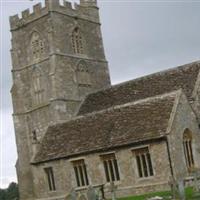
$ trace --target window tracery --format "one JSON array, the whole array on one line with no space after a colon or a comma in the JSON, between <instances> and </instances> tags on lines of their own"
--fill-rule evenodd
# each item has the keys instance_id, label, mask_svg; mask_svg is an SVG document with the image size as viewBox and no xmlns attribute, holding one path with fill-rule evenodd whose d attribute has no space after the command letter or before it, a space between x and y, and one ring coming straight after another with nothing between
<instances>
[{"instance_id":1,"label":"window tracery","mask_svg":"<svg viewBox=\"0 0 200 200\"><path fill-rule=\"evenodd\" d=\"M78 66L77 67L77 81L79 86L88 87L92 86L91 85L91 79L89 69L87 65L83 62L80 62Z\"/></svg>"},{"instance_id":2,"label":"window tracery","mask_svg":"<svg viewBox=\"0 0 200 200\"><path fill-rule=\"evenodd\" d=\"M184 152L186 163L188 169L191 170L194 166L194 159L193 155L192 142L192 133L187 129L186 129L183 135L183 144Z\"/></svg>"},{"instance_id":3,"label":"window tracery","mask_svg":"<svg viewBox=\"0 0 200 200\"><path fill-rule=\"evenodd\" d=\"M72 35L72 45L74 53L79 54L83 54L83 41L81 33L78 27L76 27L73 32Z\"/></svg>"},{"instance_id":4,"label":"window tracery","mask_svg":"<svg viewBox=\"0 0 200 200\"><path fill-rule=\"evenodd\" d=\"M72 162L73 164L74 171L76 179L77 185L79 187L85 186L89 185L89 181L87 172L87 168L84 160L82 158L81 160L77 160Z\"/></svg>"},{"instance_id":5,"label":"window tracery","mask_svg":"<svg viewBox=\"0 0 200 200\"><path fill-rule=\"evenodd\" d=\"M148 146L143 148L137 149L132 152L136 155L135 156L137 164L138 172L139 177L142 178L149 177L154 175L153 167L151 157Z\"/></svg>"},{"instance_id":6,"label":"window tracery","mask_svg":"<svg viewBox=\"0 0 200 200\"><path fill-rule=\"evenodd\" d=\"M101 155L101 157L104 167L105 175L107 183L108 182L118 181L120 180L120 176L119 172L118 163L116 157L114 153L109 154Z\"/></svg>"},{"instance_id":7,"label":"window tracery","mask_svg":"<svg viewBox=\"0 0 200 200\"><path fill-rule=\"evenodd\" d=\"M44 41L42 40L40 36L37 32L33 32L31 40L31 44L32 54L34 59L38 59L39 58L43 55L45 47Z\"/></svg>"}]
</instances>

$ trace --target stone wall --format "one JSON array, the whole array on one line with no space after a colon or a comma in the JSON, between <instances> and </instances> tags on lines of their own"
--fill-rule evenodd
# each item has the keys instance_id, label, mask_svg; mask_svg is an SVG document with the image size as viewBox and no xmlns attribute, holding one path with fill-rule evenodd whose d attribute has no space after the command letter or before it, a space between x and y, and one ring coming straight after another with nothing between
<instances>
[{"instance_id":1,"label":"stone wall","mask_svg":"<svg viewBox=\"0 0 200 200\"><path fill-rule=\"evenodd\" d=\"M103 164L100 158L101 153L97 154L88 155L87 156L79 157L67 160L54 161L47 163L38 165L33 167L34 173L34 190L37 191L37 199L43 198L65 196L74 188L78 191L84 192L87 187L77 188L73 166L71 162L77 159L85 159L89 181L91 185L96 186L103 184L105 184L106 197L110 197L110 184L106 182L105 174ZM116 181L117 191L117 196L125 196L142 193L163 190L169 189L168 183L171 175L169 162L168 158L166 142L161 140L160 142L149 144L149 149L151 156L154 169L154 176L146 178L139 178L137 169L136 160L132 152L132 148L121 149L113 151L116 156L120 173L120 181ZM49 167L53 167L55 178L56 186L57 190L53 192L49 192L48 188L48 184L45 176L44 169L45 167Z\"/></svg>"},{"instance_id":2,"label":"stone wall","mask_svg":"<svg viewBox=\"0 0 200 200\"><path fill-rule=\"evenodd\" d=\"M200 168L200 152L198 152L200 141L200 130L199 130L197 118L193 111L191 106L187 100L184 94L183 93L180 97L178 106L175 111L174 109L175 114L174 119L169 136L169 143L172 160L172 163L174 174L177 179L187 177L188 172L184 155L183 142L183 134L185 130L185 129L189 129L192 133L193 140L193 144L192 144L195 163L196 167Z\"/></svg>"},{"instance_id":3,"label":"stone wall","mask_svg":"<svg viewBox=\"0 0 200 200\"><path fill-rule=\"evenodd\" d=\"M14 121L18 155L18 159L17 170L21 200L32 200L35 194L32 192L34 183L31 178L35 176L30 165L32 159L39 146L48 126L64 120L68 120L75 115L83 98L90 92L109 86L110 82L108 66L104 53L99 17L98 9L95 1L86 1L82 0L73 8L70 2L64 1L63 5L59 5L59 0L46 0L43 8L40 3L33 7L33 14L28 9L23 11L21 19L18 15L10 17L10 24L12 36L12 47L11 51L12 59L12 65L13 85L11 90L14 110ZM80 61L84 61L89 69L89 74L82 78L87 79L90 74L91 81L90 87L80 87L77 80L76 68ZM72 45L72 31L77 27L80 29L84 46L84 54L75 54Z\"/></svg>"}]
</instances>

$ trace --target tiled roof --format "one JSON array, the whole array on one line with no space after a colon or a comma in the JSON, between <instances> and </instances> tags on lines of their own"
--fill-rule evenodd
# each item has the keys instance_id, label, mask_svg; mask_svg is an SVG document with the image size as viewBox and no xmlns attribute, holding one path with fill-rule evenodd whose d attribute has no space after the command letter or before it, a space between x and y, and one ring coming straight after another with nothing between
<instances>
[{"instance_id":1,"label":"tiled roof","mask_svg":"<svg viewBox=\"0 0 200 200\"><path fill-rule=\"evenodd\" d=\"M130 102L137 101L137 100L155 96L161 94L167 93L175 90L182 89L188 98L189 99L191 98L200 68L200 62L196 62L190 64L178 67L168 70L150 75L113 86L104 90L99 91L95 93L89 94L81 106L78 115L82 115L88 113L105 109L117 105L121 105Z\"/></svg>"},{"instance_id":2,"label":"tiled roof","mask_svg":"<svg viewBox=\"0 0 200 200\"><path fill-rule=\"evenodd\" d=\"M133 144L137 142L161 137L165 135L167 130L168 124L175 100L177 96L177 92L167 94L158 96L157 97L149 98L136 102L125 104L121 106L117 106L106 110L78 117L70 121L50 127L49 128L43 140L40 148L33 163L43 162L56 159L65 158L77 155L99 151L103 151L117 147Z\"/></svg>"}]
</instances>

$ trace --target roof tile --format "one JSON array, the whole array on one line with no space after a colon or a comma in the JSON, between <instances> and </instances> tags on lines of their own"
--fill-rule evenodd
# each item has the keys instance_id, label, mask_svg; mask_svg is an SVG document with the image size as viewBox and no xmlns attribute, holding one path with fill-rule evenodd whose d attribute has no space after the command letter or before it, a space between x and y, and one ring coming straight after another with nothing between
<instances>
[{"instance_id":1,"label":"roof tile","mask_svg":"<svg viewBox=\"0 0 200 200\"><path fill-rule=\"evenodd\" d=\"M157 73L133 80L117 85L111 87L104 90L99 91L95 93L89 94L81 106L78 115L82 115L88 113L105 109L117 105L119 105L138 100L170 92L175 90L182 89L188 98L189 100L192 96L192 93L197 79L200 68L200 63L198 62L193 63L178 67L172 69Z\"/></svg>"},{"instance_id":2,"label":"roof tile","mask_svg":"<svg viewBox=\"0 0 200 200\"><path fill-rule=\"evenodd\" d=\"M99 150L103 150L130 144L140 141L160 137L166 134L169 119L177 95L177 91L163 96L159 96L136 102L129 103L122 106L119 106L99 112L75 118L76 119L50 127L49 128L43 140L39 151L36 156L34 161L35 163L62 158L94 151Z\"/></svg>"}]
</instances>

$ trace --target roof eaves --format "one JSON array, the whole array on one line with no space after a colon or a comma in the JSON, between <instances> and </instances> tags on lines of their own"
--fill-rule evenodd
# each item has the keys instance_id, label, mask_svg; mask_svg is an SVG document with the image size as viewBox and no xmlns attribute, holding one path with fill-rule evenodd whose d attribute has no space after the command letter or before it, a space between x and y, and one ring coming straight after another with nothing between
<instances>
[{"instance_id":1,"label":"roof eaves","mask_svg":"<svg viewBox=\"0 0 200 200\"><path fill-rule=\"evenodd\" d=\"M153 138L149 138L138 140L134 142L129 143L115 146L109 147L99 148L101 149L90 150L82 152L72 154L64 156L60 156L58 157L52 158L41 160L39 160L35 159L30 162L30 164L35 165L36 165L40 164L54 161L62 159L70 159L75 157L82 156L90 154L99 153L114 150L116 149L129 147L141 145L139 144L143 143L141 144L151 143L162 140L166 139L166 134L162 134L162 135Z\"/></svg>"}]
</instances>

